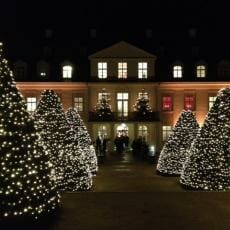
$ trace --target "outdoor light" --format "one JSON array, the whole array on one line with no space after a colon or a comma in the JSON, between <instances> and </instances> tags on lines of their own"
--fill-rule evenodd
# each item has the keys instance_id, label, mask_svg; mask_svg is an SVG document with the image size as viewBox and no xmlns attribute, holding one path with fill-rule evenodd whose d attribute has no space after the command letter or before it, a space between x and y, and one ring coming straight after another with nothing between
<instances>
[{"instance_id":1,"label":"outdoor light","mask_svg":"<svg viewBox=\"0 0 230 230\"><path fill-rule=\"evenodd\" d=\"M153 145L152 144L149 148L149 156L154 156L155 154L155 146Z\"/></svg>"}]
</instances>

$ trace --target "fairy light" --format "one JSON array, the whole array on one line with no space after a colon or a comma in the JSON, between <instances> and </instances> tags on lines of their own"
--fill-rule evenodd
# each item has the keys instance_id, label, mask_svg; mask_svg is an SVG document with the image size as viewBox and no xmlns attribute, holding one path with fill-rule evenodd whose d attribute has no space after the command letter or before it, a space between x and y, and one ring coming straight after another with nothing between
<instances>
[{"instance_id":1,"label":"fairy light","mask_svg":"<svg viewBox=\"0 0 230 230\"><path fill-rule=\"evenodd\" d=\"M196 189L200 189L212 191L214 190L225 191L230 190L230 143L230 128L229 124L230 114L230 88L226 88L219 91L216 99L213 105L207 115L203 125L190 149L189 156L184 165L180 181L182 184Z\"/></svg>"},{"instance_id":2,"label":"fairy light","mask_svg":"<svg viewBox=\"0 0 230 230\"><path fill-rule=\"evenodd\" d=\"M96 155L95 149L93 146L92 141L86 127L83 122L79 114L76 109L77 108L69 108L66 113L67 122L74 132L75 134L75 138L77 139L79 146L84 152L87 162L88 162L91 173L95 175L98 170L97 156Z\"/></svg>"},{"instance_id":3,"label":"fairy light","mask_svg":"<svg viewBox=\"0 0 230 230\"><path fill-rule=\"evenodd\" d=\"M199 127L198 123L197 123L196 119L191 111L182 111L176 124L172 132L164 146L160 154L157 166L157 171L163 174L167 174L180 175L185 161L188 155L188 151L190 147L192 142L195 138L197 134Z\"/></svg>"},{"instance_id":4,"label":"fairy light","mask_svg":"<svg viewBox=\"0 0 230 230\"><path fill-rule=\"evenodd\" d=\"M0 43L0 89L1 93L0 102L0 148L1 152L0 183L0 192L1 196L0 203L0 219L19 217L21 216L38 218L41 216L46 215L56 209L60 201L60 197L56 190L55 184L50 178L51 169L46 162L48 161L43 148L38 141L38 135L34 127L34 124L27 113L25 103L15 84L11 71L8 66L8 62L3 57L2 52L2 43ZM38 186L35 186L35 181ZM38 212L38 207L40 208Z\"/></svg>"}]
</instances>

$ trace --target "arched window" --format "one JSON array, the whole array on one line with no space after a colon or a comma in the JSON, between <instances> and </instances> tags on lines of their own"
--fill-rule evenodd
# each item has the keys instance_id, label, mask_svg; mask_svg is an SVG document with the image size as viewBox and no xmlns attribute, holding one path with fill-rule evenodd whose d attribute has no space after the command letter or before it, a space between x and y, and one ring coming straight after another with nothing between
<instances>
[{"instance_id":1,"label":"arched window","mask_svg":"<svg viewBox=\"0 0 230 230\"><path fill-rule=\"evenodd\" d=\"M62 73L63 79L71 79L72 78L73 68L71 65L64 65L62 68Z\"/></svg>"},{"instance_id":2,"label":"arched window","mask_svg":"<svg viewBox=\"0 0 230 230\"><path fill-rule=\"evenodd\" d=\"M183 70L182 65L174 65L173 68L173 77L176 78L182 78L183 74Z\"/></svg>"},{"instance_id":3,"label":"arched window","mask_svg":"<svg viewBox=\"0 0 230 230\"><path fill-rule=\"evenodd\" d=\"M38 62L37 66L37 70L38 76L42 77L43 78L48 77L50 72L50 67L48 63L44 61L39 61L41 62Z\"/></svg>"},{"instance_id":4,"label":"arched window","mask_svg":"<svg viewBox=\"0 0 230 230\"><path fill-rule=\"evenodd\" d=\"M147 141L148 133L148 129L146 125L139 125L138 130L138 137L143 137L141 138Z\"/></svg>"},{"instance_id":5,"label":"arched window","mask_svg":"<svg viewBox=\"0 0 230 230\"><path fill-rule=\"evenodd\" d=\"M206 76L206 66L204 65L197 65L196 68L196 77L199 78L205 78Z\"/></svg>"},{"instance_id":6,"label":"arched window","mask_svg":"<svg viewBox=\"0 0 230 230\"><path fill-rule=\"evenodd\" d=\"M123 123L117 127L117 134L119 137L122 136L128 136L128 126L124 123Z\"/></svg>"}]
</instances>

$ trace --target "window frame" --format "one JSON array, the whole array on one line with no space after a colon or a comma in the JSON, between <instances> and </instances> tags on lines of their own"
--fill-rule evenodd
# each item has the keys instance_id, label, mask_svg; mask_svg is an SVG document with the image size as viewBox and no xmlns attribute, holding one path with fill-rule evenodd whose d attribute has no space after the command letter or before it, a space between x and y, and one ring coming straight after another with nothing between
<instances>
[{"instance_id":1,"label":"window frame","mask_svg":"<svg viewBox=\"0 0 230 230\"><path fill-rule=\"evenodd\" d=\"M148 79L148 62L138 62L138 79ZM144 76L146 77L143 77Z\"/></svg>"},{"instance_id":2,"label":"window frame","mask_svg":"<svg viewBox=\"0 0 230 230\"><path fill-rule=\"evenodd\" d=\"M73 107L77 109L77 111L81 113L82 112L84 112L84 97L82 96L74 96L73 99ZM82 101L78 101L80 100L78 99L82 99ZM78 100L76 100L77 98Z\"/></svg>"},{"instance_id":3,"label":"window frame","mask_svg":"<svg viewBox=\"0 0 230 230\"><path fill-rule=\"evenodd\" d=\"M63 65L62 68L62 78L66 80L71 79L72 79L73 75L73 66L69 64L65 64L67 65Z\"/></svg>"},{"instance_id":4,"label":"window frame","mask_svg":"<svg viewBox=\"0 0 230 230\"><path fill-rule=\"evenodd\" d=\"M187 94L185 95L184 96L184 109L186 110L195 111L196 107L196 99L195 95ZM190 103L191 107L190 108L186 106ZM192 99L192 100L189 99L193 98Z\"/></svg>"},{"instance_id":5,"label":"window frame","mask_svg":"<svg viewBox=\"0 0 230 230\"><path fill-rule=\"evenodd\" d=\"M97 62L97 71L98 79L107 79L108 77L108 63L106 62Z\"/></svg>"},{"instance_id":6,"label":"window frame","mask_svg":"<svg viewBox=\"0 0 230 230\"><path fill-rule=\"evenodd\" d=\"M173 67L172 71L173 69L173 78L176 79L182 79L183 77L183 65L179 63L178 64L174 64Z\"/></svg>"},{"instance_id":7,"label":"window frame","mask_svg":"<svg viewBox=\"0 0 230 230\"><path fill-rule=\"evenodd\" d=\"M173 111L173 96L171 95L163 95L162 98L162 103L161 108L163 112L169 112ZM164 98L170 98L171 101L170 102L164 101ZM169 107L168 108L164 105L166 105L166 103L171 103Z\"/></svg>"},{"instance_id":8,"label":"window frame","mask_svg":"<svg viewBox=\"0 0 230 230\"><path fill-rule=\"evenodd\" d=\"M118 62L118 79L127 79L128 77L128 63L126 62Z\"/></svg>"},{"instance_id":9,"label":"window frame","mask_svg":"<svg viewBox=\"0 0 230 230\"><path fill-rule=\"evenodd\" d=\"M26 104L27 112L32 113L36 110L37 106L37 97L35 96L26 96ZM34 100L30 100L29 102L29 99L36 99Z\"/></svg>"}]
</instances>

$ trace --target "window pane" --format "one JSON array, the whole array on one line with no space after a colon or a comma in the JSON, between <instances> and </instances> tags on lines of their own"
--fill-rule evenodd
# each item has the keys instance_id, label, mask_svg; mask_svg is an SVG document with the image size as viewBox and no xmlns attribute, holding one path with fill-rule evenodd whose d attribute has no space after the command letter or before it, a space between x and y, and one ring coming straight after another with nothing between
<instances>
[{"instance_id":1,"label":"window pane","mask_svg":"<svg viewBox=\"0 0 230 230\"><path fill-rule=\"evenodd\" d=\"M99 62L98 65L98 78L103 79L107 78L107 63L105 62Z\"/></svg>"}]
</instances>

